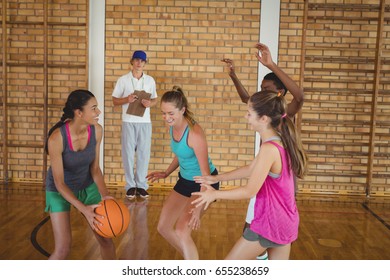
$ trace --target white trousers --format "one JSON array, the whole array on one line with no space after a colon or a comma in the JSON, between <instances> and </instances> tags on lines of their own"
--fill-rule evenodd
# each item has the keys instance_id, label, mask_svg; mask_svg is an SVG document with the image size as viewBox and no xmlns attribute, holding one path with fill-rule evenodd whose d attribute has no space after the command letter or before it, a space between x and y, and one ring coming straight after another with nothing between
<instances>
[{"instance_id":1,"label":"white trousers","mask_svg":"<svg viewBox=\"0 0 390 280\"><path fill-rule=\"evenodd\" d=\"M147 176L151 150L152 123L136 123L122 122L122 157L126 183L125 188L126 191L131 188L141 188L147 190L148 186L146 176Z\"/></svg>"}]
</instances>

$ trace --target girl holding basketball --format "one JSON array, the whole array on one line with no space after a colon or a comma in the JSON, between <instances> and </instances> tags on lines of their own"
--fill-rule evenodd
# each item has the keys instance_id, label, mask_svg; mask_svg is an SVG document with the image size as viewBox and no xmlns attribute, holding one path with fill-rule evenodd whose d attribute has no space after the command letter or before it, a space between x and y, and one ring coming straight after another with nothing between
<instances>
[{"instance_id":1,"label":"girl holding basketball","mask_svg":"<svg viewBox=\"0 0 390 280\"><path fill-rule=\"evenodd\" d=\"M97 101L93 94L86 90L75 90L69 95L63 110L63 114L60 121L50 129L46 145L46 151L50 156L51 165L48 171L46 181L46 206L45 211L50 213L55 243L55 248L49 259L66 259L69 255L72 241L70 217L70 209L72 205L83 214L93 230L97 224L99 216L94 211L100 201L109 198L108 193L99 164L99 156L102 137L102 127L98 123L98 118L101 112L97 106ZM100 246L102 259L116 259L115 247L112 240L100 236L94 231L95 236Z\"/></svg>"},{"instance_id":2,"label":"girl holding basketball","mask_svg":"<svg viewBox=\"0 0 390 280\"><path fill-rule=\"evenodd\" d=\"M204 212L202 208L194 208L192 204L193 199L190 194L201 191L201 186L193 180L193 176L208 175L217 175L218 173L215 167L209 158L206 137L202 128L194 119L193 115L189 108L187 100L182 90L178 87L174 87L171 91L166 92L162 97L161 102L161 109L164 120L169 127L169 131L171 139L171 146L172 150L175 155L171 163L165 171L158 171L148 174L147 178L152 182L157 180L166 178L180 166L179 179L165 202L159 219L158 228L159 233L182 255L184 259L199 259L198 250L191 236L192 230L198 229L200 225L200 219ZM219 183L214 183L211 188L219 189Z\"/></svg>"},{"instance_id":3,"label":"girl holding basketball","mask_svg":"<svg viewBox=\"0 0 390 280\"><path fill-rule=\"evenodd\" d=\"M256 195L254 218L249 228L246 228L242 236L236 243L225 259L254 259L267 248L269 259L289 259L291 242L297 239L298 233L299 217L294 194L294 175L301 179L306 171L307 159L292 121L287 116L287 108L285 100L280 93L269 91L260 91L251 96L248 103L247 120L252 129L258 132L263 140L260 151L251 164L224 174L215 176L203 176L195 177L196 182L202 183L202 187L207 187L207 191L192 193L197 199L192 202L198 207L206 209L210 203L218 199L226 199L235 200L248 199ZM247 185L243 187L224 191L217 191L207 185L222 180L230 180L236 177L249 177Z\"/></svg>"}]
</instances>

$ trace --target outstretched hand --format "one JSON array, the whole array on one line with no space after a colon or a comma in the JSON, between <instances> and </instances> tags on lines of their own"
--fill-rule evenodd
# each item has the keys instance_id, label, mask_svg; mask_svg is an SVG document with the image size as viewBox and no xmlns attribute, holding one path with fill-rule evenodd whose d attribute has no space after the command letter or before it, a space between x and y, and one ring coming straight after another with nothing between
<instances>
[{"instance_id":1,"label":"outstretched hand","mask_svg":"<svg viewBox=\"0 0 390 280\"><path fill-rule=\"evenodd\" d=\"M261 63L268 68L274 63L269 49L268 46L265 45L261 43L257 43L255 46L255 48L257 48L260 53L256 52L255 55L259 62Z\"/></svg>"},{"instance_id":2,"label":"outstretched hand","mask_svg":"<svg viewBox=\"0 0 390 280\"><path fill-rule=\"evenodd\" d=\"M210 204L216 200L216 191L214 188L207 184L201 184L202 187L206 188L206 190L201 192L193 192L192 195L200 196L198 198L191 202L193 203L190 203L195 205L195 207L199 207L205 204L204 209L205 210L207 209Z\"/></svg>"},{"instance_id":3,"label":"outstretched hand","mask_svg":"<svg viewBox=\"0 0 390 280\"><path fill-rule=\"evenodd\" d=\"M201 213L202 209L201 208L193 207L190 212L191 216L190 220L188 224L189 227L193 230L198 230L200 227L201 223L200 219L201 217Z\"/></svg>"},{"instance_id":4,"label":"outstretched hand","mask_svg":"<svg viewBox=\"0 0 390 280\"><path fill-rule=\"evenodd\" d=\"M156 172L152 172L147 175L146 178L147 179L151 182L157 181L157 180L161 179L165 179L167 176L166 172L162 171L154 171Z\"/></svg>"},{"instance_id":5,"label":"outstretched hand","mask_svg":"<svg viewBox=\"0 0 390 280\"><path fill-rule=\"evenodd\" d=\"M211 185L219 182L216 178L216 176L214 175L207 175L205 176L194 176L193 178L196 183Z\"/></svg>"},{"instance_id":6,"label":"outstretched hand","mask_svg":"<svg viewBox=\"0 0 390 280\"><path fill-rule=\"evenodd\" d=\"M221 60L222 62L226 63L225 68L228 74L234 73L235 69L234 68L233 60L225 58Z\"/></svg>"}]
</instances>

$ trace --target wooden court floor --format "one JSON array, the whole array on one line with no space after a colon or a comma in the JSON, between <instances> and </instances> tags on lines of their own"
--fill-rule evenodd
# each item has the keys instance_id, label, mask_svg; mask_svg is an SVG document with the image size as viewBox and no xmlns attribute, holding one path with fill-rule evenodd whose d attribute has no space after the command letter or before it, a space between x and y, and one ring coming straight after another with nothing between
<instances>
[{"instance_id":1,"label":"wooden court floor","mask_svg":"<svg viewBox=\"0 0 390 280\"><path fill-rule=\"evenodd\" d=\"M390 198L372 198L368 200L363 197L344 197L309 195L297 194L297 202L301 218L298 240L293 243L290 258L296 260L390 260ZM45 201L42 187L35 185L0 185L0 238L1 242L0 253L0 260L45 260L53 248L53 239L50 220L44 210ZM114 239L119 259L156 260L177 260L182 259L159 234L156 229L162 206L170 188L154 186L149 189L151 196L147 201L139 198L131 202L125 199L123 190L114 189L113 196L124 201L130 211L131 219L130 226L123 235ZM241 234L246 212L247 201L218 201L212 205L203 218L201 228L192 235L199 249L200 259L217 260L223 259ZM87 260L100 259L98 246L86 222L80 213L72 209L72 223L73 243L70 259L76 260L89 259Z\"/></svg>"}]
</instances>

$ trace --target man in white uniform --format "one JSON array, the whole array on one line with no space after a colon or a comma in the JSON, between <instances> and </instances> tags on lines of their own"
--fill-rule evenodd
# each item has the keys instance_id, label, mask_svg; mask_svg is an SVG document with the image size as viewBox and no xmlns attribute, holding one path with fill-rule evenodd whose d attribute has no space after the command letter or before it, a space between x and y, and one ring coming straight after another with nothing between
<instances>
[{"instance_id":1,"label":"man in white uniform","mask_svg":"<svg viewBox=\"0 0 390 280\"><path fill-rule=\"evenodd\" d=\"M147 62L147 55L143 50L138 50L133 53L131 60L132 70L118 79L112 94L112 97L114 106L122 106L122 157L125 174L126 183L125 187L127 199L134 199L137 194L146 199L150 194L147 192L148 186L146 178L150 157L151 145L152 125L150 115L150 107L157 105L157 96L155 80L150 76L144 73L144 68ZM134 115L129 113L129 105L137 108L136 112L142 112ZM137 160L134 167L135 156Z\"/></svg>"}]
</instances>

